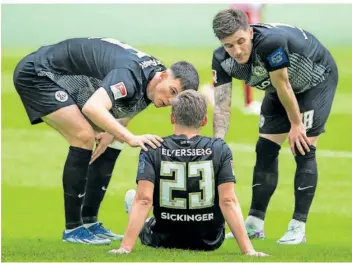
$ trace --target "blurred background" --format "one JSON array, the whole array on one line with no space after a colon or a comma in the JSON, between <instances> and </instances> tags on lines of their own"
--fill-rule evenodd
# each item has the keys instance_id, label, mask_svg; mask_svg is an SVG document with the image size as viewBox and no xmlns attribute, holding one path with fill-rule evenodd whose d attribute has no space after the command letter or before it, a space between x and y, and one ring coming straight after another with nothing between
<instances>
[{"instance_id":1,"label":"blurred background","mask_svg":"<svg viewBox=\"0 0 352 263\"><path fill-rule=\"evenodd\" d=\"M73 5L61 4L54 4L42 5L38 4L24 5L3 5L2 20L2 46L5 50L9 48L36 48L41 45L47 45L70 37L107 36L136 45L160 45L164 47L214 47L219 44L212 31L212 19L218 10L226 8L229 4L129 4L77 4ZM352 41L352 34L340 30L352 27L352 21L350 17L352 9L350 4L266 4L262 11L264 22L278 22L292 24L313 32L325 45L349 45Z\"/></svg>"},{"instance_id":2,"label":"blurred background","mask_svg":"<svg viewBox=\"0 0 352 263\"><path fill-rule=\"evenodd\" d=\"M2 33L2 78L1 82L2 114L2 261L115 261L120 259L106 255L107 248L93 248L62 246L60 237L64 224L62 182L62 170L68 149L67 143L54 131L44 124L31 126L12 82L13 69L22 57L44 45L51 44L72 37L112 37L125 42L163 61L167 66L178 60L187 60L195 65L200 75L201 84L211 83L211 64L212 52L219 44L212 31L212 18L220 9L228 8L227 4L31 4L1 5ZM340 77L331 115L326 127L327 132L320 139L317 154L319 169L319 183L307 227L308 244L299 248L285 247L276 248L275 241L284 234L293 211L293 181L295 170L295 162L285 143L280 155L280 169L279 184L269 206L266 222L267 241L255 243L257 248L275 256L269 261L352 261L351 242L352 229L351 224L352 182L351 178L352 140L351 136L352 120L352 35L350 31L352 24L352 4L266 4L262 10L262 21L286 23L301 27L312 33L327 46L337 61ZM255 145L258 134L258 116L243 114L244 95L241 82L233 80L233 100L230 130L226 138L234 154L237 180L236 191L242 206L243 214L247 215L251 197L252 170L255 162ZM116 164L112 181L110 185L99 216L109 228L116 232L123 233L127 221L123 206L123 197L127 189L135 187L135 180L138 150L126 146ZM226 256L229 251L238 251L233 241L226 241L222 248L211 254L192 254L180 252L158 252L145 249L145 254L135 253L131 259L135 261L190 261L233 261L246 259ZM170 109L157 109L152 105L133 119L129 127L135 134L152 133L164 136L173 133L169 120ZM209 122L201 133L212 137L212 109L209 105ZM254 98L260 102L264 92L255 91Z\"/></svg>"}]
</instances>

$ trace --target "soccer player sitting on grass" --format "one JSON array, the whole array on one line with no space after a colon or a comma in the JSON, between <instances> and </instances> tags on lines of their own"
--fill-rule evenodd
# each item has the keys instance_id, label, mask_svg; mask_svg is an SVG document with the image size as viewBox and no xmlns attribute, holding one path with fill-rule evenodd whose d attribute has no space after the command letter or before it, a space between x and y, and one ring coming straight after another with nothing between
<instances>
[{"instance_id":1,"label":"soccer player sitting on grass","mask_svg":"<svg viewBox=\"0 0 352 263\"><path fill-rule=\"evenodd\" d=\"M266 256L266 254L255 251L247 235L239 203L234 192L235 178L232 165L232 154L227 144L221 139L200 136L200 128L207 123L207 109L205 97L195 91L189 90L178 95L172 105L171 121L173 125L174 134L165 138L160 148L146 150L142 150L139 157L137 181L137 191L129 190L125 197L125 206L130 217L124 237L119 249L110 250L111 253L122 254L131 253L139 234L139 236L143 245L154 247L175 248L197 250L215 250L221 246L225 237L225 219L234 235L242 253L251 256ZM153 216L146 221L149 212L153 205Z\"/></svg>"}]
</instances>

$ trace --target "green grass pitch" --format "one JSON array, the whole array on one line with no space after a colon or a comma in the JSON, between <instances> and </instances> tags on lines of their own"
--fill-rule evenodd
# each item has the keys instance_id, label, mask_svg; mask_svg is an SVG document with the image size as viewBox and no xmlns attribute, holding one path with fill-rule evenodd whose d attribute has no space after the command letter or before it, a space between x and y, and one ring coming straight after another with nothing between
<instances>
[{"instance_id":1,"label":"green grass pitch","mask_svg":"<svg viewBox=\"0 0 352 263\"><path fill-rule=\"evenodd\" d=\"M331 115L326 128L327 132L321 137L317 150L317 155L319 170L319 180L316 195L307 224L307 244L295 246L281 246L276 244L276 240L284 234L293 211L293 183L295 164L286 143L280 155L280 167L279 184L269 206L265 225L266 240L253 242L256 249L268 253L273 256L262 259L241 256L235 240L226 240L221 248L213 252L197 252L161 249L143 248L138 241L132 254L119 256L107 254L110 249L119 247L119 241L107 246L96 247L82 245L62 244L61 237L64 226L62 178L62 170L68 149L68 145L60 135L43 124L34 126L30 125L23 107L12 83L12 73L17 62L26 52L22 50L3 50L2 65L2 235L2 261L206 261L352 261L352 215L351 206L352 202L351 181L352 141L351 137L352 119L352 69L350 65L352 58L352 49L336 47L331 50L337 61L340 73L340 80ZM258 117L242 115L241 109L243 98L240 82L234 81L234 95L230 130L226 139L231 145L234 155L237 180L236 191L245 217L248 212L251 195L252 169L255 159L254 149L257 137ZM128 220L124 210L123 198L126 190L134 187L138 150L126 146L116 164L112 180L101 208L99 218L109 229L122 234ZM141 47L142 50L154 55L168 65L177 60L184 59L194 63L199 71L202 84L210 81L210 66L212 49L179 49L151 47ZM133 120L129 127L133 133L153 133L164 136L172 133L169 117L170 108L157 110L152 105ZM212 112L209 108L209 124L201 131L205 135L212 135ZM259 91L254 94L259 99L264 95Z\"/></svg>"}]
</instances>

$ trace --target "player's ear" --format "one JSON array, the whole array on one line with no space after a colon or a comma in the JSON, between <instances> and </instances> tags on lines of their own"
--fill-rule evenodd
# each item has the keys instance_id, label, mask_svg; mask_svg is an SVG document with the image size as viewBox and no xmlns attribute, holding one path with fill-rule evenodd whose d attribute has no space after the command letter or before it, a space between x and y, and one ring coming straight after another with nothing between
<instances>
[{"instance_id":1,"label":"player's ear","mask_svg":"<svg viewBox=\"0 0 352 263\"><path fill-rule=\"evenodd\" d=\"M168 72L166 71L162 71L160 75L160 79L163 80L167 79L168 75Z\"/></svg>"},{"instance_id":2,"label":"player's ear","mask_svg":"<svg viewBox=\"0 0 352 263\"><path fill-rule=\"evenodd\" d=\"M250 38L252 41L254 33L253 31L253 28L251 27L249 28L250 34Z\"/></svg>"},{"instance_id":3,"label":"player's ear","mask_svg":"<svg viewBox=\"0 0 352 263\"><path fill-rule=\"evenodd\" d=\"M208 119L207 115L206 115L202 122L201 127L205 126L207 123Z\"/></svg>"},{"instance_id":4,"label":"player's ear","mask_svg":"<svg viewBox=\"0 0 352 263\"><path fill-rule=\"evenodd\" d=\"M171 113L170 118L172 124L175 124L175 118L173 113Z\"/></svg>"}]
</instances>

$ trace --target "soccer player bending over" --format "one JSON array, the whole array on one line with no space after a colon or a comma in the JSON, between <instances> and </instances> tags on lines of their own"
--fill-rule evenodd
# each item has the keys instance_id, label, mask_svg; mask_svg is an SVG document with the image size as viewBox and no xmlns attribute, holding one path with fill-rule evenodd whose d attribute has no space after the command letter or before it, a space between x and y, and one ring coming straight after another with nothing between
<instances>
[{"instance_id":1,"label":"soccer player bending over","mask_svg":"<svg viewBox=\"0 0 352 263\"><path fill-rule=\"evenodd\" d=\"M43 47L22 59L17 66L14 73L14 84L28 115L31 125L44 122L60 133L70 145L63 171L63 183L66 227L62 238L64 242L90 244L107 244L114 240L119 240L120 236L105 228L98 220L98 212L111 178L115 163L122 149L120 142L127 142L130 146L145 148L146 144L153 147L160 146L161 137L153 135L134 135L125 127L133 117L153 103L157 108L168 106L177 94L187 89L198 89L199 81L198 74L192 64L182 61L176 62L168 69L157 59L115 39L107 38L76 38L65 40L56 44ZM97 139L98 144L92 154Z\"/></svg>"},{"instance_id":2,"label":"soccer player bending over","mask_svg":"<svg viewBox=\"0 0 352 263\"><path fill-rule=\"evenodd\" d=\"M283 143L287 138L296 163L294 183L295 206L292 218L288 225L287 232L278 240L278 244L298 244L306 242L305 228L308 215L315 193L318 177L318 171L316 159L316 149L319 137L325 130L325 125L328 119L336 90L338 81L338 70L334 59L330 53L314 35L298 27L282 24L259 24L249 25L247 16L241 9L226 9L217 13L213 20L213 30L222 45L213 52L212 69L216 76L215 91L215 100L213 124L215 137L224 138L229 126L231 110L231 86L232 78L244 80L246 84L266 92L262 103L259 127L259 136L256 146L256 160L253 173L252 193L252 201L249 214L246 220L246 227L249 237L257 239L264 239L264 221L269 202L278 184L278 156ZM226 237L232 237L231 233Z\"/></svg>"},{"instance_id":3,"label":"soccer player bending over","mask_svg":"<svg viewBox=\"0 0 352 263\"><path fill-rule=\"evenodd\" d=\"M171 121L174 128L174 135L165 138L160 148L140 152L137 180L137 192L131 189L126 193L125 200L126 209L129 214L129 220L123 240L119 249L110 250L111 253L122 254L131 252L139 235L143 245L154 247L175 248L197 250L215 250L221 246L225 237L225 219L234 235L242 253L251 256L267 256L263 253L255 251L247 235L245 228L240 206L234 192L235 178L232 166L232 153L228 146L222 139L218 139L200 136L200 128L207 123L207 112L206 99L199 93L189 90L178 95L172 105ZM152 206L154 216L145 221Z\"/></svg>"}]
</instances>

